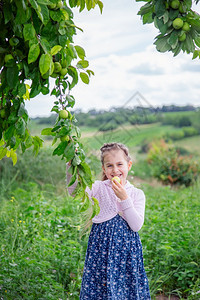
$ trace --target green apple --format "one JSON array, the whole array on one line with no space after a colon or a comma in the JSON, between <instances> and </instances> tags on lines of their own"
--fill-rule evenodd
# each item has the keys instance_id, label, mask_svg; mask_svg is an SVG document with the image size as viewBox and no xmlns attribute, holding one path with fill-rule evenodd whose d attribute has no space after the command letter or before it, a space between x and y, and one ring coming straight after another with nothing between
<instances>
[{"instance_id":1,"label":"green apple","mask_svg":"<svg viewBox=\"0 0 200 300\"><path fill-rule=\"evenodd\" d=\"M187 32L190 30L190 25L186 22L184 22L182 29L183 30Z\"/></svg>"},{"instance_id":2,"label":"green apple","mask_svg":"<svg viewBox=\"0 0 200 300\"><path fill-rule=\"evenodd\" d=\"M187 34L183 33L179 36L179 41L183 42L184 40L185 42L186 36L186 35Z\"/></svg>"},{"instance_id":3,"label":"green apple","mask_svg":"<svg viewBox=\"0 0 200 300\"><path fill-rule=\"evenodd\" d=\"M67 68L62 68L60 72L61 76L65 76L67 74L68 70Z\"/></svg>"},{"instance_id":4,"label":"green apple","mask_svg":"<svg viewBox=\"0 0 200 300\"><path fill-rule=\"evenodd\" d=\"M174 9L178 9L180 4L179 0L173 0L170 4L170 6Z\"/></svg>"},{"instance_id":5,"label":"green apple","mask_svg":"<svg viewBox=\"0 0 200 300\"><path fill-rule=\"evenodd\" d=\"M114 176L112 179L113 182L115 180L120 183L121 180L120 179L118 176Z\"/></svg>"},{"instance_id":6,"label":"green apple","mask_svg":"<svg viewBox=\"0 0 200 300\"><path fill-rule=\"evenodd\" d=\"M6 54L4 60L5 58L5 63L7 63L9 61L14 59L12 55L10 54Z\"/></svg>"},{"instance_id":7,"label":"green apple","mask_svg":"<svg viewBox=\"0 0 200 300\"><path fill-rule=\"evenodd\" d=\"M59 73L61 71L62 67L60 63L59 62L55 62L54 65L54 71L55 73Z\"/></svg>"},{"instance_id":8,"label":"green apple","mask_svg":"<svg viewBox=\"0 0 200 300\"><path fill-rule=\"evenodd\" d=\"M65 141L69 141L69 136L67 135L65 136L60 137L60 139L62 142Z\"/></svg>"},{"instance_id":9,"label":"green apple","mask_svg":"<svg viewBox=\"0 0 200 300\"><path fill-rule=\"evenodd\" d=\"M173 27L178 30L179 29L183 27L183 20L180 18L176 18L173 22Z\"/></svg>"},{"instance_id":10,"label":"green apple","mask_svg":"<svg viewBox=\"0 0 200 300\"><path fill-rule=\"evenodd\" d=\"M12 46L14 46L18 45L19 41L19 39L15 37L13 37L9 39L9 44Z\"/></svg>"},{"instance_id":11,"label":"green apple","mask_svg":"<svg viewBox=\"0 0 200 300\"><path fill-rule=\"evenodd\" d=\"M68 117L68 111L64 110L60 110L62 111L59 111L59 117L63 119L67 119Z\"/></svg>"}]
</instances>

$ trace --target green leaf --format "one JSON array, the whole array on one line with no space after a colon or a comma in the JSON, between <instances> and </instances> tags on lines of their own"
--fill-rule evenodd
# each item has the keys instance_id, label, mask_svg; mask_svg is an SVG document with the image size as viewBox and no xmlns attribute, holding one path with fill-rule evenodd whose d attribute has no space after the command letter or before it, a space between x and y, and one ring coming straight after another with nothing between
<instances>
[{"instance_id":1,"label":"green leaf","mask_svg":"<svg viewBox=\"0 0 200 300\"><path fill-rule=\"evenodd\" d=\"M156 45L156 49L160 52L165 52L171 50L171 45L168 44L167 41L169 37L170 36L165 36L160 38L159 38L153 43Z\"/></svg>"},{"instance_id":2,"label":"green leaf","mask_svg":"<svg viewBox=\"0 0 200 300\"><path fill-rule=\"evenodd\" d=\"M87 68L89 66L89 62L86 60L80 60L79 62L78 60L77 67L78 68Z\"/></svg>"},{"instance_id":3,"label":"green leaf","mask_svg":"<svg viewBox=\"0 0 200 300\"><path fill-rule=\"evenodd\" d=\"M79 58L83 60L84 60L85 56L86 56L85 51L83 48L77 45L74 47L76 51Z\"/></svg>"},{"instance_id":4,"label":"green leaf","mask_svg":"<svg viewBox=\"0 0 200 300\"><path fill-rule=\"evenodd\" d=\"M36 61L40 53L40 48L39 44L34 44L30 47L28 55L28 64L32 63Z\"/></svg>"},{"instance_id":5,"label":"green leaf","mask_svg":"<svg viewBox=\"0 0 200 300\"><path fill-rule=\"evenodd\" d=\"M97 4L99 7L101 13L102 15L103 9L103 3L100 1L98 1Z\"/></svg>"},{"instance_id":6,"label":"green leaf","mask_svg":"<svg viewBox=\"0 0 200 300\"><path fill-rule=\"evenodd\" d=\"M81 185L78 189L73 192L73 195L75 195L74 200L78 200L83 198L85 194L85 190Z\"/></svg>"},{"instance_id":7,"label":"green leaf","mask_svg":"<svg viewBox=\"0 0 200 300\"><path fill-rule=\"evenodd\" d=\"M167 40L170 45L171 45L172 49L176 48L176 47L178 43L178 34L176 30L174 30L170 35L169 39Z\"/></svg>"},{"instance_id":8,"label":"green leaf","mask_svg":"<svg viewBox=\"0 0 200 300\"><path fill-rule=\"evenodd\" d=\"M48 23L49 19L49 10L46 5L41 4L40 7L41 9L40 14L42 23L45 25Z\"/></svg>"},{"instance_id":9,"label":"green leaf","mask_svg":"<svg viewBox=\"0 0 200 300\"><path fill-rule=\"evenodd\" d=\"M58 155L59 156L65 153L64 152L64 151L67 146L68 142L64 141L65 142L61 142L55 150L53 151L53 155Z\"/></svg>"},{"instance_id":10,"label":"green leaf","mask_svg":"<svg viewBox=\"0 0 200 300\"><path fill-rule=\"evenodd\" d=\"M99 214L100 210L99 203L97 199L93 197L92 196L93 203L94 203L92 207L93 208L93 212L91 218L90 218L91 220L94 216Z\"/></svg>"},{"instance_id":11,"label":"green leaf","mask_svg":"<svg viewBox=\"0 0 200 300\"><path fill-rule=\"evenodd\" d=\"M76 171L75 172L73 174L71 178L70 179L69 184L68 182L68 187L74 184L76 180L77 176L77 175ZM78 167L75 167L75 170L76 170L76 168Z\"/></svg>"},{"instance_id":12,"label":"green leaf","mask_svg":"<svg viewBox=\"0 0 200 300\"><path fill-rule=\"evenodd\" d=\"M57 54L62 48L62 46L58 45L54 46L51 50L51 54L52 56Z\"/></svg>"},{"instance_id":13,"label":"green leaf","mask_svg":"<svg viewBox=\"0 0 200 300\"><path fill-rule=\"evenodd\" d=\"M19 77L18 79L18 68L15 64L13 67L8 67L6 72L6 76L7 82L9 86L11 89L15 88L16 84L17 85Z\"/></svg>"},{"instance_id":14,"label":"green leaf","mask_svg":"<svg viewBox=\"0 0 200 300\"><path fill-rule=\"evenodd\" d=\"M4 157L6 156L7 152L7 148L2 148L1 146L0 151L0 160Z\"/></svg>"},{"instance_id":15,"label":"green leaf","mask_svg":"<svg viewBox=\"0 0 200 300\"><path fill-rule=\"evenodd\" d=\"M196 36L194 40L194 41L198 48L199 46L200 48L200 37L198 36Z\"/></svg>"},{"instance_id":16,"label":"green leaf","mask_svg":"<svg viewBox=\"0 0 200 300\"><path fill-rule=\"evenodd\" d=\"M141 7L138 13L138 15L141 15L142 16L147 14L151 12L152 14L153 12L153 10L154 6L150 3L146 3L145 5Z\"/></svg>"},{"instance_id":17,"label":"green leaf","mask_svg":"<svg viewBox=\"0 0 200 300\"><path fill-rule=\"evenodd\" d=\"M152 13L153 12L150 12L144 15L143 16L143 24L148 24L153 22Z\"/></svg>"},{"instance_id":18,"label":"green leaf","mask_svg":"<svg viewBox=\"0 0 200 300\"><path fill-rule=\"evenodd\" d=\"M165 1L163 0L156 0L155 3L155 13L157 17L160 17L164 15L166 11Z\"/></svg>"},{"instance_id":19,"label":"green leaf","mask_svg":"<svg viewBox=\"0 0 200 300\"><path fill-rule=\"evenodd\" d=\"M16 152L12 149L11 148L10 154L11 160L12 158L13 166L17 163L17 156Z\"/></svg>"},{"instance_id":20,"label":"green leaf","mask_svg":"<svg viewBox=\"0 0 200 300\"><path fill-rule=\"evenodd\" d=\"M48 40L43 37L41 37L40 41L43 49L45 53L50 52L51 51L51 47L48 41L46 41Z\"/></svg>"},{"instance_id":21,"label":"green leaf","mask_svg":"<svg viewBox=\"0 0 200 300\"><path fill-rule=\"evenodd\" d=\"M197 50L195 50L193 54L192 60L193 59L194 59L198 57L199 57L199 51Z\"/></svg>"},{"instance_id":22,"label":"green leaf","mask_svg":"<svg viewBox=\"0 0 200 300\"><path fill-rule=\"evenodd\" d=\"M50 54L46 53L47 54L42 54L39 61L39 66L40 72L43 76L46 72L47 73L51 66L52 60L52 56L51 58Z\"/></svg>"},{"instance_id":23,"label":"green leaf","mask_svg":"<svg viewBox=\"0 0 200 300\"><path fill-rule=\"evenodd\" d=\"M68 49L69 52L71 57L73 58L77 58L77 54L75 48L72 44L69 44Z\"/></svg>"},{"instance_id":24,"label":"green leaf","mask_svg":"<svg viewBox=\"0 0 200 300\"><path fill-rule=\"evenodd\" d=\"M186 39L184 43L184 45L183 49L186 50L187 53L191 53L192 51L192 54L195 50L195 46L192 38L190 34L188 32Z\"/></svg>"},{"instance_id":25,"label":"green leaf","mask_svg":"<svg viewBox=\"0 0 200 300\"><path fill-rule=\"evenodd\" d=\"M17 116L18 115L20 117L24 115L28 115L28 113L25 107L24 103L21 103L19 108Z\"/></svg>"},{"instance_id":26,"label":"green leaf","mask_svg":"<svg viewBox=\"0 0 200 300\"><path fill-rule=\"evenodd\" d=\"M26 124L23 118L20 118L15 125L16 130L17 134L21 137L24 137L25 134Z\"/></svg>"},{"instance_id":27,"label":"green leaf","mask_svg":"<svg viewBox=\"0 0 200 300\"><path fill-rule=\"evenodd\" d=\"M165 34L167 32L168 26L166 23L165 25L163 19L160 19L155 17L154 21L155 21L158 28L162 34Z\"/></svg>"},{"instance_id":28,"label":"green leaf","mask_svg":"<svg viewBox=\"0 0 200 300\"><path fill-rule=\"evenodd\" d=\"M87 74L82 72L80 72L80 77L83 83L88 84L89 84L89 78Z\"/></svg>"},{"instance_id":29,"label":"green leaf","mask_svg":"<svg viewBox=\"0 0 200 300\"><path fill-rule=\"evenodd\" d=\"M170 8L169 13L169 17L172 21L173 20L177 17L178 17L179 13L179 10L178 9L174 9Z\"/></svg>"},{"instance_id":30,"label":"green leaf","mask_svg":"<svg viewBox=\"0 0 200 300\"><path fill-rule=\"evenodd\" d=\"M43 140L38 137L39 136L35 136L33 137L33 141L34 149L33 150L36 156L38 154L39 150L42 146L43 144Z\"/></svg>"},{"instance_id":31,"label":"green leaf","mask_svg":"<svg viewBox=\"0 0 200 300\"><path fill-rule=\"evenodd\" d=\"M29 2L34 9L37 10L38 9L38 5L36 1L34 0L29 0Z\"/></svg>"},{"instance_id":32,"label":"green leaf","mask_svg":"<svg viewBox=\"0 0 200 300\"><path fill-rule=\"evenodd\" d=\"M11 20L13 16L12 11L10 8L10 5L7 1L3 3L3 7L4 21L6 25L10 20Z\"/></svg>"},{"instance_id":33,"label":"green leaf","mask_svg":"<svg viewBox=\"0 0 200 300\"><path fill-rule=\"evenodd\" d=\"M5 140L10 140L14 134L15 128L15 127L13 124L11 127L10 125L6 131L5 130L4 136Z\"/></svg>"},{"instance_id":34,"label":"green leaf","mask_svg":"<svg viewBox=\"0 0 200 300\"><path fill-rule=\"evenodd\" d=\"M45 128L41 131L41 135L56 135L54 134L56 133L52 132L52 128Z\"/></svg>"},{"instance_id":35,"label":"green leaf","mask_svg":"<svg viewBox=\"0 0 200 300\"><path fill-rule=\"evenodd\" d=\"M77 166L81 164L81 160L79 156L75 154L75 155L72 161L73 166ZM82 178L83 181L85 181L85 178Z\"/></svg>"},{"instance_id":36,"label":"green leaf","mask_svg":"<svg viewBox=\"0 0 200 300\"><path fill-rule=\"evenodd\" d=\"M70 85L70 90L77 84L78 80L78 75L77 71L74 67L70 66L68 69L68 73L72 78L73 79Z\"/></svg>"},{"instance_id":37,"label":"green leaf","mask_svg":"<svg viewBox=\"0 0 200 300\"><path fill-rule=\"evenodd\" d=\"M71 161L74 157L75 153L75 147L73 142L70 142L67 146L64 152L64 156L66 157L67 161Z\"/></svg>"},{"instance_id":38,"label":"green leaf","mask_svg":"<svg viewBox=\"0 0 200 300\"><path fill-rule=\"evenodd\" d=\"M36 34L34 26L31 24L25 24L24 26L23 33L24 39L25 41L29 40L34 39L34 38Z\"/></svg>"},{"instance_id":39,"label":"green leaf","mask_svg":"<svg viewBox=\"0 0 200 300\"><path fill-rule=\"evenodd\" d=\"M91 206L91 202L87 193L85 196L85 191L83 195L81 198L79 196L78 199L84 198L83 199L83 202L81 206L80 211L81 212L87 211L90 207ZM76 196L75 198L77 199Z\"/></svg>"},{"instance_id":40,"label":"green leaf","mask_svg":"<svg viewBox=\"0 0 200 300\"><path fill-rule=\"evenodd\" d=\"M48 5L52 4L52 2L48 0L38 0L36 1L40 4Z\"/></svg>"}]
</instances>

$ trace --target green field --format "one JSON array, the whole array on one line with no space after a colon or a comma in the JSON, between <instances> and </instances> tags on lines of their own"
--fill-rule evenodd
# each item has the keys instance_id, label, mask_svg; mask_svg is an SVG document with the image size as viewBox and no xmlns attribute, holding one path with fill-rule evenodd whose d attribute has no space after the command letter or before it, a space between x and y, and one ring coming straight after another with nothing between
<instances>
[{"instance_id":1,"label":"green field","mask_svg":"<svg viewBox=\"0 0 200 300\"><path fill-rule=\"evenodd\" d=\"M88 232L81 236L83 226L83 218L80 213L80 203L67 195L65 177L65 163L58 157L52 157L51 140L44 139L44 146L37 157L33 156L31 148L22 155L18 153L18 163L13 167L11 162L7 157L0 162L0 261L0 299L7 300L17 299L66 300L71 299L78 300L85 254L87 245ZM130 150L134 163L128 179L144 190L146 197L146 207L145 222L140 234L143 246L144 262L149 281L152 299L161 293L167 296L175 295L182 299L197 300L199 296L200 285L199 274L200 267L199 228L199 192L200 184L199 180L193 185L187 188L183 186L176 187L164 186L152 177L152 171L146 160L147 154L140 151L144 140L149 142L162 138L166 133L178 130L172 126L163 126L159 123L146 125L132 126L127 124L113 131L105 133L100 133L97 128L82 128L82 140L87 156L87 161L97 179L102 168L99 161L99 149L104 142L116 141L126 143ZM177 146L185 149L199 162L200 135L173 142ZM51 126L43 126L31 123L32 133L39 134L42 128Z\"/></svg>"}]
</instances>

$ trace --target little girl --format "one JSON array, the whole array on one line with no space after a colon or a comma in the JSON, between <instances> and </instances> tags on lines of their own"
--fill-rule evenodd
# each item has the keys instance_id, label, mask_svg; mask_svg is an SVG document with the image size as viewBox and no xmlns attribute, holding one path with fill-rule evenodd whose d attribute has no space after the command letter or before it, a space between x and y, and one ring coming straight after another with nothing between
<instances>
[{"instance_id":1,"label":"little girl","mask_svg":"<svg viewBox=\"0 0 200 300\"><path fill-rule=\"evenodd\" d=\"M144 268L143 262L142 247L138 232L141 228L144 222L145 196L142 190L136 188L127 181L127 176L132 164L128 151L125 145L118 143L109 143L102 146L101 150L101 160L103 172L103 176L102 181L95 181L91 190L88 187L86 190L90 197L94 197L98 199L100 207L100 213L92 219L93 223L89 238L82 281L80 296L80 300L145 300L151 299L149 291L148 282ZM120 178L120 184L116 179L112 180L116 176Z\"/></svg>"}]
</instances>

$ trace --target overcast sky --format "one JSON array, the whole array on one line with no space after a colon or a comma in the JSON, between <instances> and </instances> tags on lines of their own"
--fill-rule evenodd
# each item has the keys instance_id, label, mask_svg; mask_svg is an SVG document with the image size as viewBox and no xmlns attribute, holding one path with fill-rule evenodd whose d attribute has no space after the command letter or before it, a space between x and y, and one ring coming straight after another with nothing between
<instances>
[{"instance_id":1,"label":"overcast sky","mask_svg":"<svg viewBox=\"0 0 200 300\"><path fill-rule=\"evenodd\" d=\"M152 24L143 25L141 20L137 13L139 9L145 3L131 0L103 0L104 5L103 14L101 15L98 7L89 12L85 11L81 12L75 11L75 24L83 29L85 32L78 31L77 35L74 39L76 45L82 46L86 52L86 58L90 63L90 68L95 72L95 76L92 77L88 86L80 82L72 91L72 95L76 98L76 103L74 109L80 109L87 111L94 108L99 109L108 109L114 106L126 106L128 101L131 106L142 104L143 105L159 106L172 104L181 105L191 104L200 106L200 87L199 83L200 67L200 60L192 60L192 55L182 53L174 58L172 53L158 53L153 44L155 36L159 33ZM35 98L27 102L26 106L31 117L50 115L51 108L55 99L54 97L40 95Z\"/></svg>"}]
</instances>

